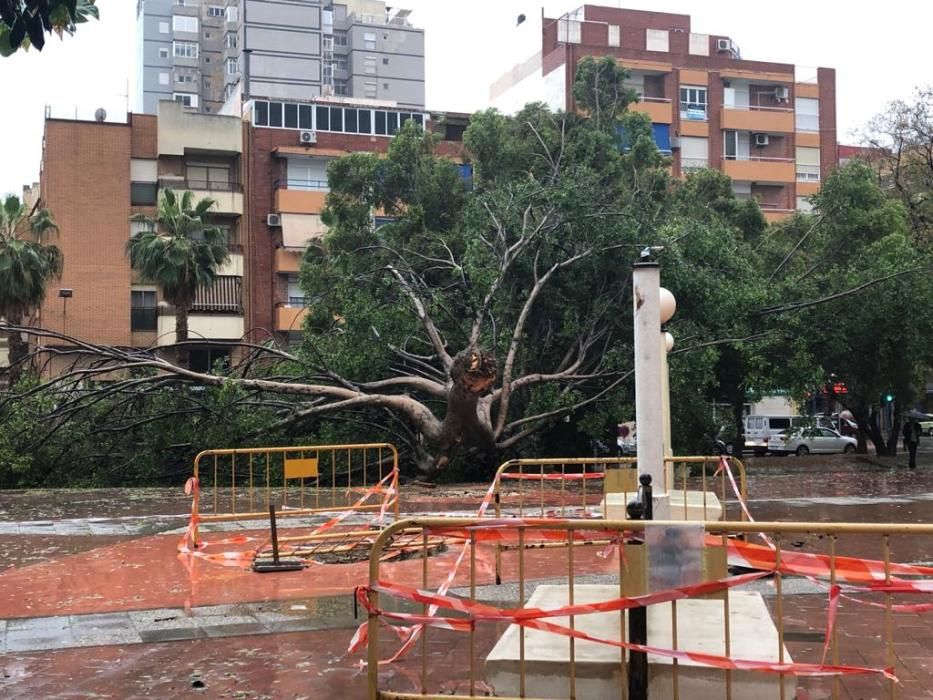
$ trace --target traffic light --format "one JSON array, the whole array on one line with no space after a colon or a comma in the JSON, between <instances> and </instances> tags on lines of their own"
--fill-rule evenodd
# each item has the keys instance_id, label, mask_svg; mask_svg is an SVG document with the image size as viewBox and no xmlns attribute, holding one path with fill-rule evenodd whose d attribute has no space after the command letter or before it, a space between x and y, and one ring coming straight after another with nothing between
<instances>
[{"instance_id":1,"label":"traffic light","mask_svg":"<svg viewBox=\"0 0 933 700\"><path fill-rule=\"evenodd\" d=\"M894 398L893 394L889 393L883 397L885 403L891 403L894 399Z\"/></svg>"}]
</instances>

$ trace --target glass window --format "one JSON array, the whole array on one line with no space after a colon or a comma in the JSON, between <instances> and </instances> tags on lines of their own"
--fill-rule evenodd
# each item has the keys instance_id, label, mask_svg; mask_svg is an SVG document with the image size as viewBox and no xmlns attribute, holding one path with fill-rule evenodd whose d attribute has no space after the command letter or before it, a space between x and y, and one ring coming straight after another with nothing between
<instances>
[{"instance_id":1,"label":"glass window","mask_svg":"<svg viewBox=\"0 0 933 700\"><path fill-rule=\"evenodd\" d=\"M131 205L140 206L155 205L157 202L157 191L158 187L157 183L135 182L130 182L130 191Z\"/></svg>"},{"instance_id":2,"label":"glass window","mask_svg":"<svg viewBox=\"0 0 933 700\"><path fill-rule=\"evenodd\" d=\"M209 17L223 17L225 14L225 8L222 6L212 5L208 7L207 13Z\"/></svg>"},{"instance_id":3,"label":"glass window","mask_svg":"<svg viewBox=\"0 0 933 700\"><path fill-rule=\"evenodd\" d=\"M771 418L769 422L770 429L786 430L791 427L791 422L789 418Z\"/></svg>"},{"instance_id":4,"label":"glass window","mask_svg":"<svg viewBox=\"0 0 933 700\"><path fill-rule=\"evenodd\" d=\"M737 131L731 130L724 131L724 154L726 158L732 160L736 159L737 153Z\"/></svg>"},{"instance_id":5,"label":"glass window","mask_svg":"<svg viewBox=\"0 0 933 700\"><path fill-rule=\"evenodd\" d=\"M798 131L819 132L819 100L815 98L796 98L795 103L796 129Z\"/></svg>"},{"instance_id":6,"label":"glass window","mask_svg":"<svg viewBox=\"0 0 933 700\"><path fill-rule=\"evenodd\" d=\"M376 37L375 33L364 33L364 49L374 50L376 47Z\"/></svg>"},{"instance_id":7,"label":"glass window","mask_svg":"<svg viewBox=\"0 0 933 700\"><path fill-rule=\"evenodd\" d=\"M196 42L180 41L173 41L173 54L175 57L197 59L199 55L198 50L199 46Z\"/></svg>"},{"instance_id":8,"label":"glass window","mask_svg":"<svg viewBox=\"0 0 933 700\"><path fill-rule=\"evenodd\" d=\"M269 106L267 102L263 101L256 101L254 105L254 124L257 126L268 126L269 120Z\"/></svg>"},{"instance_id":9,"label":"glass window","mask_svg":"<svg viewBox=\"0 0 933 700\"><path fill-rule=\"evenodd\" d=\"M159 22L159 32L164 34L168 34L169 32L169 26L168 22Z\"/></svg>"},{"instance_id":10,"label":"glass window","mask_svg":"<svg viewBox=\"0 0 933 700\"><path fill-rule=\"evenodd\" d=\"M330 131L339 132L343 131L343 112L342 108L336 107L330 107Z\"/></svg>"},{"instance_id":11,"label":"glass window","mask_svg":"<svg viewBox=\"0 0 933 700\"><path fill-rule=\"evenodd\" d=\"M164 59L169 57L169 52L168 48L162 47L164 48L159 48L159 57Z\"/></svg>"},{"instance_id":12,"label":"glass window","mask_svg":"<svg viewBox=\"0 0 933 700\"><path fill-rule=\"evenodd\" d=\"M357 133L358 131L357 109L344 109L344 131L348 133Z\"/></svg>"},{"instance_id":13,"label":"glass window","mask_svg":"<svg viewBox=\"0 0 933 700\"><path fill-rule=\"evenodd\" d=\"M387 123L388 121L387 131L389 135L393 135L397 133L399 129L399 114L394 112L387 112Z\"/></svg>"},{"instance_id":14,"label":"glass window","mask_svg":"<svg viewBox=\"0 0 933 700\"><path fill-rule=\"evenodd\" d=\"M375 110L375 134L380 135L387 135L386 112L381 110Z\"/></svg>"},{"instance_id":15,"label":"glass window","mask_svg":"<svg viewBox=\"0 0 933 700\"><path fill-rule=\"evenodd\" d=\"M238 22L238 6L228 6L226 9L226 22Z\"/></svg>"},{"instance_id":16,"label":"glass window","mask_svg":"<svg viewBox=\"0 0 933 700\"><path fill-rule=\"evenodd\" d=\"M372 133L372 112L369 110L358 110L358 132L364 134L368 134Z\"/></svg>"},{"instance_id":17,"label":"glass window","mask_svg":"<svg viewBox=\"0 0 933 700\"><path fill-rule=\"evenodd\" d=\"M681 86L680 91L680 109L681 117L690 120L698 120L705 121L707 118L707 88L696 86Z\"/></svg>"},{"instance_id":18,"label":"glass window","mask_svg":"<svg viewBox=\"0 0 933 700\"><path fill-rule=\"evenodd\" d=\"M334 33L334 45L337 46L344 47L348 46L348 38L346 32L342 33Z\"/></svg>"},{"instance_id":19,"label":"glass window","mask_svg":"<svg viewBox=\"0 0 933 700\"><path fill-rule=\"evenodd\" d=\"M646 29L646 49L650 51L669 52L669 30Z\"/></svg>"},{"instance_id":20,"label":"glass window","mask_svg":"<svg viewBox=\"0 0 933 700\"><path fill-rule=\"evenodd\" d=\"M413 114L412 117L413 121L423 128L424 124L423 114Z\"/></svg>"},{"instance_id":21,"label":"glass window","mask_svg":"<svg viewBox=\"0 0 933 700\"><path fill-rule=\"evenodd\" d=\"M269 102L269 126L276 127L282 127L283 123L282 118L282 103L276 102Z\"/></svg>"},{"instance_id":22,"label":"glass window","mask_svg":"<svg viewBox=\"0 0 933 700\"><path fill-rule=\"evenodd\" d=\"M813 147L796 147L796 179L799 181L809 181L818 182L820 179L820 149Z\"/></svg>"},{"instance_id":23,"label":"glass window","mask_svg":"<svg viewBox=\"0 0 933 700\"><path fill-rule=\"evenodd\" d=\"M328 107L316 106L316 126L317 130L326 131L330 131L329 118L329 111Z\"/></svg>"},{"instance_id":24,"label":"glass window","mask_svg":"<svg viewBox=\"0 0 933 700\"><path fill-rule=\"evenodd\" d=\"M173 31L180 32L192 32L194 33L198 32L198 19L195 17L177 15L173 17Z\"/></svg>"},{"instance_id":25,"label":"glass window","mask_svg":"<svg viewBox=\"0 0 933 700\"><path fill-rule=\"evenodd\" d=\"M131 290L131 331L157 331L157 305L156 292L148 290Z\"/></svg>"},{"instance_id":26,"label":"glass window","mask_svg":"<svg viewBox=\"0 0 933 700\"><path fill-rule=\"evenodd\" d=\"M298 128L298 105L293 103L284 103L284 126L287 128Z\"/></svg>"},{"instance_id":27,"label":"glass window","mask_svg":"<svg viewBox=\"0 0 933 700\"><path fill-rule=\"evenodd\" d=\"M299 129L313 129L313 116L311 105L299 105L298 109Z\"/></svg>"},{"instance_id":28,"label":"glass window","mask_svg":"<svg viewBox=\"0 0 933 700\"><path fill-rule=\"evenodd\" d=\"M369 98L377 98L377 86L375 82L365 82L364 85L364 97Z\"/></svg>"},{"instance_id":29,"label":"glass window","mask_svg":"<svg viewBox=\"0 0 933 700\"><path fill-rule=\"evenodd\" d=\"M236 48L238 42L236 33L230 32L225 35L225 48Z\"/></svg>"},{"instance_id":30,"label":"glass window","mask_svg":"<svg viewBox=\"0 0 933 700\"><path fill-rule=\"evenodd\" d=\"M235 58L228 58L226 62L226 71L228 75L235 75L238 71L238 60Z\"/></svg>"},{"instance_id":31,"label":"glass window","mask_svg":"<svg viewBox=\"0 0 933 700\"><path fill-rule=\"evenodd\" d=\"M376 74L376 56L366 56L364 59L364 73L369 74Z\"/></svg>"}]
</instances>

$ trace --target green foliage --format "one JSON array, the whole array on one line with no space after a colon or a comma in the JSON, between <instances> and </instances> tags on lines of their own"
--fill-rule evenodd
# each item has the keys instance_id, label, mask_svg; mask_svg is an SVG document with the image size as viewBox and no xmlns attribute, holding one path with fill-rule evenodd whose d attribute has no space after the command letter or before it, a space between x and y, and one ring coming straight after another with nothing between
<instances>
[{"instance_id":1,"label":"green foliage","mask_svg":"<svg viewBox=\"0 0 933 700\"><path fill-rule=\"evenodd\" d=\"M0 317L18 321L39 307L44 299L48 283L61 276L63 261L60 249L56 246L45 243L44 239L58 232L50 211L43 209L31 213L16 195L8 195L0 207Z\"/></svg>"},{"instance_id":2,"label":"green foliage","mask_svg":"<svg viewBox=\"0 0 933 700\"><path fill-rule=\"evenodd\" d=\"M619 118L631 103L637 102L639 98L635 89L625 87L624 82L629 74L612 55L596 58L587 55L578 64L572 93L576 104L589 115L597 129L613 131Z\"/></svg>"},{"instance_id":3,"label":"green foliage","mask_svg":"<svg viewBox=\"0 0 933 700\"><path fill-rule=\"evenodd\" d=\"M91 18L98 19L99 13L94 0L0 0L0 56L10 56L21 48L28 50L31 46L41 51L44 46L46 33L54 33L61 37L65 32L73 36L78 24L86 22Z\"/></svg>"}]
</instances>

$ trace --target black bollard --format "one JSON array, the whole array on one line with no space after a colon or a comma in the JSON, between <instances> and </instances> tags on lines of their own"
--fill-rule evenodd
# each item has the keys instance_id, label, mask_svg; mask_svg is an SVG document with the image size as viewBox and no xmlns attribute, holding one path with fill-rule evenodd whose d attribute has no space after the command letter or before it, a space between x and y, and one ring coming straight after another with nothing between
<instances>
[{"instance_id":1,"label":"black bollard","mask_svg":"<svg viewBox=\"0 0 933 700\"><path fill-rule=\"evenodd\" d=\"M648 662L646 653L638 651L629 651L628 694L629 700L648 700ZM628 642L636 644L647 644L647 607L637 607L628 610ZM640 520L650 512L651 503L650 498L651 489L650 485L651 475L643 475L639 478L643 485L639 490L638 499L630 501L626 509L630 520ZM646 496L646 489L649 497L648 501L641 500ZM643 545L643 543L634 542L633 545Z\"/></svg>"},{"instance_id":2,"label":"black bollard","mask_svg":"<svg viewBox=\"0 0 933 700\"><path fill-rule=\"evenodd\" d=\"M252 565L253 570L258 573L267 573L299 570L305 567L301 560L293 558L285 559L280 559L278 545L277 528L275 512L275 506L270 504L269 508L270 514L270 525L272 548L272 560L255 558Z\"/></svg>"}]
</instances>

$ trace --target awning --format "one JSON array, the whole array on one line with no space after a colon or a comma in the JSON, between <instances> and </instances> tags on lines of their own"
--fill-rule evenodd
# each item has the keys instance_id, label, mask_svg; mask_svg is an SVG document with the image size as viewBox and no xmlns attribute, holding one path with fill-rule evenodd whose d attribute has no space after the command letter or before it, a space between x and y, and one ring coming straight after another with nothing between
<instances>
[{"instance_id":1,"label":"awning","mask_svg":"<svg viewBox=\"0 0 933 700\"><path fill-rule=\"evenodd\" d=\"M231 313L242 314L241 295L241 284L242 278L238 276L218 276L210 287L203 287L198 290L191 312L196 313Z\"/></svg>"},{"instance_id":2,"label":"awning","mask_svg":"<svg viewBox=\"0 0 933 700\"><path fill-rule=\"evenodd\" d=\"M327 230L319 214L305 214L283 213L281 217L283 244L286 248L305 248L310 240L322 238Z\"/></svg>"}]
</instances>

